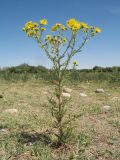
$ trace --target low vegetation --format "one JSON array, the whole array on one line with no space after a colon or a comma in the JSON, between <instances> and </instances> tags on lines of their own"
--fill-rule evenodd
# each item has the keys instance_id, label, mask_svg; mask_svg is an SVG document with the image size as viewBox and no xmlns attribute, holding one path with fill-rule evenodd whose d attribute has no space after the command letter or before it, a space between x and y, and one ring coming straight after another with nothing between
<instances>
[{"instance_id":1,"label":"low vegetation","mask_svg":"<svg viewBox=\"0 0 120 160\"><path fill-rule=\"evenodd\" d=\"M46 81L50 83L54 80L56 79L55 75L52 69L48 69L42 66L30 66L27 64L21 64L21 65L13 67L9 67L3 68L0 69L0 79L8 81L17 82L19 81L24 82L32 80L41 80ZM92 81L103 82L105 81L111 83L120 83L120 67L108 67L104 68L96 66L92 68L94 69L85 69L77 70L71 69L66 71L66 73L65 78L68 84L68 82L73 83L77 83L87 81Z\"/></svg>"},{"instance_id":2,"label":"low vegetation","mask_svg":"<svg viewBox=\"0 0 120 160\"><path fill-rule=\"evenodd\" d=\"M53 131L52 121L48 107L48 97L54 94L55 85L51 75L53 70L49 70L43 67L33 67L26 65L21 65L21 66L3 69L1 69L0 76L0 139L0 160L102 160L120 160L120 117L120 80L119 82L120 74L119 67L115 67L105 71L104 67L101 71L95 69L91 70L77 70L75 74L73 74L72 70L67 70L66 73L65 86L72 89L71 97L72 101L70 103L68 113L79 114L80 116L76 119L72 125L74 129L71 137L67 144L58 148L51 143L51 141L55 136L51 134ZM94 91L98 88L103 88L104 92L102 93L97 93ZM103 106L111 106L108 110L103 109ZM16 109L12 113L8 112L8 109ZM85 93L86 97L80 96L80 93ZM28 70L24 68L28 68Z\"/></svg>"}]
</instances>

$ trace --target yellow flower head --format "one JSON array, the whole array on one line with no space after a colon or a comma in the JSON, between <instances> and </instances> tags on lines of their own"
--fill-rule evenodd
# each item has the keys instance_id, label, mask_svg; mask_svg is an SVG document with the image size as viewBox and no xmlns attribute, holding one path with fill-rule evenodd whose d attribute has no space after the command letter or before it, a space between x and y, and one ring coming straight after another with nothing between
<instances>
[{"instance_id":1,"label":"yellow flower head","mask_svg":"<svg viewBox=\"0 0 120 160\"><path fill-rule=\"evenodd\" d=\"M29 37L38 38L40 35L38 29L39 31L38 24L39 23L35 23L34 21L34 23L31 21L30 21L26 23L23 29L23 30L27 35Z\"/></svg>"},{"instance_id":2,"label":"yellow flower head","mask_svg":"<svg viewBox=\"0 0 120 160\"><path fill-rule=\"evenodd\" d=\"M28 30L26 29L31 29L35 27L34 23L31 21L27 22L25 25L25 29Z\"/></svg>"},{"instance_id":3,"label":"yellow flower head","mask_svg":"<svg viewBox=\"0 0 120 160\"><path fill-rule=\"evenodd\" d=\"M78 63L79 62L75 61L74 60L73 65L78 65Z\"/></svg>"},{"instance_id":4,"label":"yellow flower head","mask_svg":"<svg viewBox=\"0 0 120 160\"><path fill-rule=\"evenodd\" d=\"M37 30L38 28L38 23L34 23L31 21L30 21L26 23L23 29L23 31L31 30L35 30L33 29Z\"/></svg>"},{"instance_id":5,"label":"yellow flower head","mask_svg":"<svg viewBox=\"0 0 120 160\"><path fill-rule=\"evenodd\" d=\"M41 31L45 31L47 29L42 27L40 29Z\"/></svg>"},{"instance_id":6,"label":"yellow flower head","mask_svg":"<svg viewBox=\"0 0 120 160\"><path fill-rule=\"evenodd\" d=\"M47 39L51 39L51 35L46 35L46 37Z\"/></svg>"},{"instance_id":7,"label":"yellow flower head","mask_svg":"<svg viewBox=\"0 0 120 160\"><path fill-rule=\"evenodd\" d=\"M51 31L56 31L58 27L55 25L51 28Z\"/></svg>"},{"instance_id":8,"label":"yellow flower head","mask_svg":"<svg viewBox=\"0 0 120 160\"><path fill-rule=\"evenodd\" d=\"M59 42L57 43L62 44L62 41L60 40L57 41Z\"/></svg>"},{"instance_id":9,"label":"yellow flower head","mask_svg":"<svg viewBox=\"0 0 120 160\"><path fill-rule=\"evenodd\" d=\"M81 23L81 27L86 29L90 28L89 27L86 23L82 22Z\"/></svg>"},{"instance_id":10,"label":"yellow flower head","mask_svg":"<svg viewBox=\"0 0 120 160\"><path fill-rule=\"evenodd\" d=\"M81 27L81 26L80 22L75 19L69 19L67 22L67 26L73 31L78 31Z\"/></svg>"},{"instance_id":11,"label":"yellow flower head","mask_svg":"<svg viewBox=\"0 0 120 160\"><path fill-rule=\"evenodd\" d=\"M33 31L29 31L28 33L27 31L27 36L30 37L31 37L35 34L34 33Z\"/></svg>"},{"instance_id":12,"label":"yellow flower head","mask_svg":"<svg viewBox=\"0 0 120 160\"><path fill-rule=\"evenodd\" d=\"M62 24L58 23L56 23L55 26L58 27L62 26Z\"/></svg>"},{"instance_id":13,"label":"yellow flower head","mask_svg":"<svg viewBox=\"0 0 120 160\"><path fill-rule=\"evenodd\" d=\"M43 25L47 25L48 23L49 22L45 19L41 19L43 20L40 20L40 24Z\"/></svg>"},{"instance_id":14,"label":"yellow flower head","mask_svg":"<svg viewBox=\"0 0 120 160\"><path fill-rule=\"evenodd\" d=\"M63 42L66 43L67 41L67 39L65 38L63 38Z\"/></svg>"},{"instance_id":15,"label":"yellow flower head","mask_svg":"<svg viewBox=\"0 0 120 160\"><path fill-rule=\"evenodd\" d=\"M101 31L101 29L97 27L96 26L95 31L96 33L100 33Z\"/></svg>"},{"instance_id":16,"label":"yellow flower head","mask_svg":"<svg viewBox=\"0 0 120 160\"><path fill-rule=\"evenodd\" d=\"M62 31L66 30L66 27L62 25L60 28L62 29L60 30L64 30Z\"/></svg>"},{"instance_id":17,"label":"yellow flower head","mask_svg":"<svg viewBox=\"0 0 120 160\"><path fill-rule=\"evenodd\" d=\"M56 23L51 29L51 31L57 31L58 29L62 30L66 30L66 27L63 25L59 23Z\"/></svg>"}]
</instances>

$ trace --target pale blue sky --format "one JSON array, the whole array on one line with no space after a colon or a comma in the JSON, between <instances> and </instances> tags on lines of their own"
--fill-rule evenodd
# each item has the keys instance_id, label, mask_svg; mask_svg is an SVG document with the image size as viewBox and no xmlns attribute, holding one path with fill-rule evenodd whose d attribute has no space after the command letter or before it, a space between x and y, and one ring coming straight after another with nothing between
<instances>
[{"instance_id":1,"label":"pale blue sky","mask_svg":"<svg viewBox=\"0 0 120 160\"><path fill-rule=\"evenodd\" d=\"M31 65L43 65L50 68L50 64L47 58L41 49L37 45L33 40L25 36L21 29L26 22L30 20L37 21L42 18L48 19L50 28L56 22L64 23L70 18L75 18L81 21L84 21L91 25L98 26L102 29L102 33L95 37L84 47L83 51L78 55L74 57L74 60L79 60L79 68L91 68L96 65L105 67L108 66L120 66L120 0L84 0L86 1L80 0L0 0L0 67L18 65L22 63L27 63Z\"/></svg>"}]
</instances>

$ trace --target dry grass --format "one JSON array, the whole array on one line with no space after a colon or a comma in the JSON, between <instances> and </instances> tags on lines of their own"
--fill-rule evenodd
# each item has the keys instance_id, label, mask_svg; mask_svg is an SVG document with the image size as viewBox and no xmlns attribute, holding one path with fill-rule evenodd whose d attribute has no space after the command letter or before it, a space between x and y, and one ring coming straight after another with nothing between
<instances>
[{"instance_id":1,"label":"dry grass","mask_svg":"<svg viewBox=\"0 0 120 160\"><path fill-rule=\"evenodd\" d=\"M61 159L65 160L69 159L80 160L120 160L120 150L119 152L120 144L120 86L116 86L112 85L110 86L106 83L96 84L92 82L88 83L82 83L74 86L68 86L73 89L72 95L72 101L69 107L69 112L76 113L81 113L81 117L75 121L75 125L77 126L74 131L74 136L66 148L53 149L49 145L49 138L44 136L46 135L42 133L47 133L52 126L52 120L48 110L46 107L47 99L48 96L52 95L54 90L54 86L40 82L13 83L11 83L0 81L0 92L3 96L0 100L0 154L1 160L8 160L6 159L15 160L46 160ZM18 110L18 113L13 114L5 113L4 109L14 108ZM104 113L101 109L103 105L107 105L112 106L110 110ZM94 92L96 88L102 88L106 91L103 93L98 93L98 94ZM80 97L79 92L83 93L83 92L87 94L87 97ZM5 132L1 130L5 128ZM117 97L119 98L112 98Z\"/></svg>"}]
</instances>

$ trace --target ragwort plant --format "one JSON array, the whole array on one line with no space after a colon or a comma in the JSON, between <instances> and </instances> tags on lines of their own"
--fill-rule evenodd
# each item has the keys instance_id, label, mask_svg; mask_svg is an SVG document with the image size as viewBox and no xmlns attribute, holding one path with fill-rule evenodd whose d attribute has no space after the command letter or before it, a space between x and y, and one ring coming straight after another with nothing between
<instances>
[{"instance_id":1,"label":"ragwort plant","mask_svg":"<svg viewBox=\"0 0 120 160\"><path fill-rule=\"evenodd\" d=\"M58 146L62 145L66 143L68 137L71 135L72 129L73 128L69 126L74 118L67 114L68 118L66 118L67 110L67 106L69 106L65 104L70 100L62 96L64 78L65 72L71 60L77 53L81 52L81 50L86 43L94 36L101 31L98 27L89 26L85 23L79 21L75 19L70 19L66 22L66 26L60 23L56 23L51 29L51 34L47 35L45 34L46 26L49 22L45 19L43 19L38 23L30 21L26 23L23 29L23 30L27 35L27 36L32 38L38 43L39 47L43 49L50 61L52 62L53 66L54 73L57 78L57 81L55 89L55 97L49 99L50 104L50 108L51 114L54 120L54 126L57 130L56 135L55 133L56 138L56 142Z\"/></svg>"}]
</instances>

